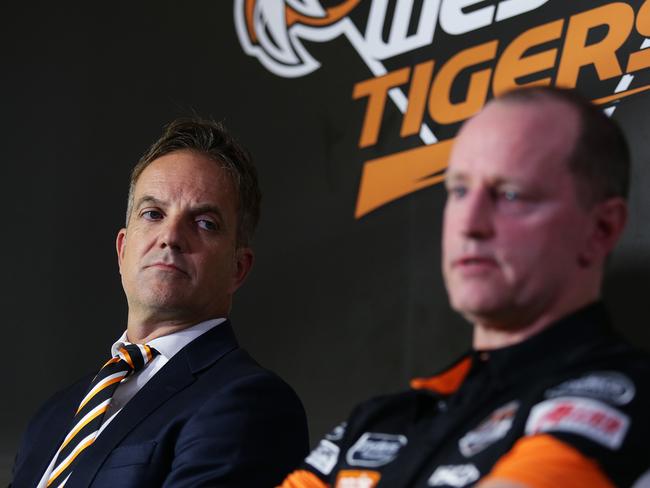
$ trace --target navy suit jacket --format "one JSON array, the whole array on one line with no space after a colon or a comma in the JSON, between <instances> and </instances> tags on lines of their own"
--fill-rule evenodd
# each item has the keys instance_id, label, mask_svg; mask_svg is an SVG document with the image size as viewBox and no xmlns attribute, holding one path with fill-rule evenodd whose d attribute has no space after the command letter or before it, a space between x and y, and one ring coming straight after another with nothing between
<instances>
[{"instance_id":1,"label":"navy suit jacket","mask_svg":"<svg viewBox=\"0 0 650 488\"><path fill-rule=\"evenodd\" d=\"M238 345L229 322L224 322L193 341L176 354L125 406L82 456L66 484L66 488L196 487L235 487L260 488L276 486L305 456L308 450L308 438L305 414L302 405L293 390L279 378L261 367ZM67 432L74 413L93 376L89 376L51 398L32 419L25 434L14 465L12 488L35 488Z\"/></svg>"}]
</instances>

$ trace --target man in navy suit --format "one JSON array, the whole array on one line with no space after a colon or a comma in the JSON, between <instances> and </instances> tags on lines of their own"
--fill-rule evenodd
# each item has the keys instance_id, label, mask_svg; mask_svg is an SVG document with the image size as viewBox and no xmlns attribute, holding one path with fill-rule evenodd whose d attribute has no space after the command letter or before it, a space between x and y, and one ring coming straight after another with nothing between
<instances>
[{"instance_id":1,"label":"man in navy suit","mask_svg":"<svg viewBox=\"0 0 650 488\"><path fill-rule=\"evenodd\" d=\"M16 458L12 487L186 487L271 487L280 483L285 474L298 464L308 449L306 421L303 407L292 389L276 376L259 366L237 343L228 320L233 294L242 285L254 262L250 242L259 217L260 194L255 170L247 154L219 123L195 119L174 121L134 168L129 191L126 227L118 232L116 243L120 273L128 305L127 329L110 350L113 356L124 344L146 344L158 354L139 372L127 376L116 389L93 442L78 453L71 474L64 480L55 476L62 462L56 455L71 427L72 419L95 374L89 376L51 398L32 419Z\"/></svg>"}]
</instances>

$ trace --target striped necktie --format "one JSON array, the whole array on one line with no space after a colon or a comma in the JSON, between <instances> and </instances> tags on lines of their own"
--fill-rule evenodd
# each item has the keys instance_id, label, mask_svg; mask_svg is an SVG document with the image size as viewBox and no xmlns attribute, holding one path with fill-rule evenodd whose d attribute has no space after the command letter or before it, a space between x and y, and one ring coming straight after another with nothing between
<instances>
[{"instance_id":1,"label":"striped necktie","mask_svg":"<svg viewBox=\"0 0 650 488\"><path fill-rule=\"evenodd\" d=\"M46 486L60 488L64 486L82 452L93 443L102 424L104 415L108 408L112 397L119 384L130 374L140 371L158 352L147 345L129 344L119 348L118 355L109 360L96 375L75 414L70 429L56 455L56 460Z\"/></svg>"}]
</instances>

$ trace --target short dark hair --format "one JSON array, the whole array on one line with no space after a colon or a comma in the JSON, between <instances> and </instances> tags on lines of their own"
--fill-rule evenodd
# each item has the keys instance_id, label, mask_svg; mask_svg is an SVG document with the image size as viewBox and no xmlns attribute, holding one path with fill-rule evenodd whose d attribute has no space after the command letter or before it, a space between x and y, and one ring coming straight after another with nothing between
<instances>
[{"instance_id":1,"label":"short dark hair","mask_svg":"<svg viewBox=\"0 0 650 488\"><path fill-rule=\"evenodd\" d=\"M604 113L602 109L584 98L574 90L556 87L537 86L520 88L507 92L495 99L496 102L505 102L526 103L547 99L555 100L567 104L578 114L581 127L568 161L569 169L576 179L578 195L583 203L589 207L596 203L612 197L621 197L627 200L629 189L630 151L624 135L618 124Z\"/></svg>"},{"instance_id":2,"label":"short dark hair","mask_svg":"<svg viewBox=\"0 0 650 488\"><path fill-rule=\"evenodd\" d=\"M198 117L186 117L174 120L165 127L161 136L140 159L131 172L126 219L127 226L132 212L135 186L141 174L147 166L160 157L178 150L191 150L207 156L229 172L238 195L238 213L237 246L249 246L260 216L261 193L259 187L257 173L249 153L229 132L222 123Z\"/></svg>"}]
</instances>

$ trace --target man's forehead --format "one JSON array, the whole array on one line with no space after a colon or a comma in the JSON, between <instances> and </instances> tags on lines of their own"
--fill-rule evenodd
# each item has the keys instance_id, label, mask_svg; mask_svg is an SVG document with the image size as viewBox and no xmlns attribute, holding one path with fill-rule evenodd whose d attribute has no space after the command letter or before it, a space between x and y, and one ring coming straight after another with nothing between
<instances>
[{"instance_id":1,"label":"man's forehead","mask_svg":"<svg viewBox=\"0 0 650 488\"><path fill-rule=\"evenodd\" d=\"M579 118L577 112L564 103L549 98L536 101L518 102L493 101L481 112L467 122L460 131L450 155L448 178L468 177L477 171L486 172L494 172L496 178L503 171L512 176L520 173L525 174L532 167L543 166L557 170L554 163L564 164L571 151L579 130Z\"/></svg>"},{"instance_id":2,"label":"man's forehead","mask_svg":"<svg viewBox=\"0 0 650 488\"><path fill-rule=\"evenodd\" d=\"M162 156L154 160L142 171L135 184L136 199L139 194L164 194L170 191L183 192L205 193L206 195L215 194L232 193L234 189L234 183L230 172L220 164L209 157L195 151L185 150L179 150Z\"/></svg>"},{"instance_id":3,"label":"man's forehead","mask_svg":"<svg viewBox=\"0 0 650 488\"><path fill-rule=\"evenodd\" d=\"M466 134L475 135L476 131L484 132L496 141L507 142L515 136L535 140L549 140L551 135L566 133L567 128L572 132L579 128L579 116L575 108L570 106L567 102L545 96L537 99L527 100L493 100L480 112L466 122L459 132L461 138ZM564 142L568 142L565 136Z\"/></svg>"},{"instance_id":4,"label":"man's forehead","mask_svg":"<svg viewBox=\"0 0 650 488\"><path fill-rule=\"evenodd\" d=\"M134 187L134 198L136 206L143 198L150 199L155 199L161 202L170 202L180 199L186 200L194 205L223 205L231 203L236 204L235 188L229 171L207 156L193 151L184 150L173 152L160 157L151 162L141 173Z\"/></svg>"}]
</instances>

